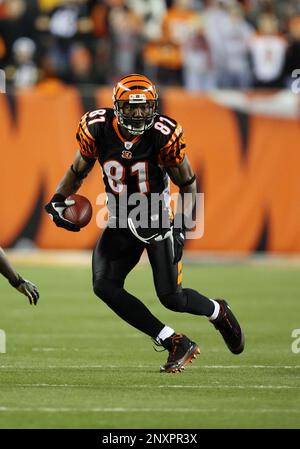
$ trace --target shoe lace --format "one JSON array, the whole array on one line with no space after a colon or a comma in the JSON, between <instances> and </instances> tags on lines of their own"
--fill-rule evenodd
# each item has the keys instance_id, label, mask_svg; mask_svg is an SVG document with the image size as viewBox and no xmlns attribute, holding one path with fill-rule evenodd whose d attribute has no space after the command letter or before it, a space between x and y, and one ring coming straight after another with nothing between
<instances>
[{"instance_id":1,"label":"shoe lace","mask_svg":"<svg viewBox=\"0 0 300 449\"><path fill-rule=\"evenodd\" d=\"M151 338L152 340L152 342L155 346L154 347L153 345L153 349L157 352L162 352L166 351L166 348L163 347L163 345L153 338ZM157 347L161 347L163 349L159 349L161 350L155 348L156 345Z\"/></svg>"},{"instance_id":2,"label":"shoe lace","mask_svg":"<svg viewBox=\"0 0 300 449\"><path fill-rule=\"evenodd\" d=\"M169 353L169 359L167 360L174 358L179 343L182 338L182 334L177 334L171 337L172 343L172 345L170 349L168 349ZM155 340L153 337L152 340L155 345L155 346L162 347L164 348L160 350L156 349L153 345L153 349L157 352L162 352L167 350L167 348L163 347L163 345Z\"/></svg>"}]
</instances>

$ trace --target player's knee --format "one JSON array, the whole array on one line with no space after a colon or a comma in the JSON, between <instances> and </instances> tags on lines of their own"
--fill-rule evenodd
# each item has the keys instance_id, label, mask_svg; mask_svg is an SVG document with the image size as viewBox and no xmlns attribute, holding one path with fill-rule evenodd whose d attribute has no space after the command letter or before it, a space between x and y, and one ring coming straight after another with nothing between
<instances>
[{"instance_id":1,"label":"player's knee","mask_svg":"<svg viewBox=\"0 0 300 449\"><path fill-rule=\"evenodd\" d=\"M119 290L119 286L117 284L110 280L104 279L98 279L93 282L93 289L95 294L101 299L105 302L108 303L114 298Z\"/></svg>"},{"instance_id":2,"label":"player's knee","mask_svg":"<svg viewBox=\"0 0 300 449\"><path fill-rule=\"evenodd\" d=\"M159 298L162 304L167 308L173 311L178 312L184 312L186 308L187 300L186 296L182 291L180 292L170 293L168 294L160 295Z\"/></svg>"}]
</instances>

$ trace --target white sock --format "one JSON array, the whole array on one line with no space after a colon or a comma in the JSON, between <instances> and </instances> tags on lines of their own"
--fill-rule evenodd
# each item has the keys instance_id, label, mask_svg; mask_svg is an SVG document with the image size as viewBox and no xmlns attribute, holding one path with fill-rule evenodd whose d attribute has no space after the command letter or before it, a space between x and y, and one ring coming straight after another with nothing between
<instances>
[{"instance_id":1,"label":"white sock","mask_svg":"<svg viewBox=\"0 0 300 449\"><path fill-rule=\"evenodd\" d=\"M220 306L218 302L212 299L211 300L214 304L215 308L213 314L209 317L208 317L210 321L211 321L215 320L218 316L220 310Z\"/></svg>"},{"instance_id":2,"label":"white sock","mask_svg":"<svg viewBox=\"0 0 300 449\"><path fill-rule=\"evenodd\" d=\"M176 332L173 329L168 326L164 326L164 327L160 332L156 338L156 341L159 343L174 334Z\"/></svg>"}]
</instances>

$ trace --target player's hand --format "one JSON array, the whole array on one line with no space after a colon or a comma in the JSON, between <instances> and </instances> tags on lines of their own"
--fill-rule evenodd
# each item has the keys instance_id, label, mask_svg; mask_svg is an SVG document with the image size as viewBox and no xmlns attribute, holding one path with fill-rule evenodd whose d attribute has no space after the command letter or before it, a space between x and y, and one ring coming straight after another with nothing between
<instances>
[{"instance_id":1,"label":"player's hand","mask_svg":"<svg viewBox=\"0 0 300 449\"><path fill-rule=\"evenodd\" d=\"M36 305L38 301L39 297L39 293L37 288L34 284L29 281L25 279L22 279L20 284L17 288L18 291L28 297L30 304L32 304Z\"/></svg>"},{"instance_id":2,"label":"player's hand","mask_svg":"<svg viewBox=\"0 0 300 449\"><path fill-rule=\"evenodd\" d=\"M186 233L184 223L182 222L180 227L176 227L176 217L175 217L172 231L173 245L173 252L174 256L173 263L175 264L179 262L181 260L183 252L183 249L185 242ZM183 218L182 216L181 219Z\"/></svg>"},{"instance_id":3,"label":"player's hand","mask_svg":"<svg viewBox=\"0 0 300 449\"><path fill-rule=\"evenodd\" d=\"M15 288L21 293L28 297L30 304L32 304L36 305L38 301L39 297L39 293L37 288L34 284L18 275L17 279L13 281L11 280L9 281L11 285Z\"/></svg>"},{"instance_id":4,"label":"player's hand","mask_svg":"<svg viewBox=\"0 0 300 449\"><path fill-rule=\"evenodd\" d=\"M64 196L59 194L55 194L50 201L45 207L45 209L48 213L50 217L56 225L57 227L61 227L67 230L71 231L76 232L80 231L80 228L70 221L64 218L63 214L65 209L69 206L75 204L75 200L67 200Z\"/></svg>"}]
</instances>

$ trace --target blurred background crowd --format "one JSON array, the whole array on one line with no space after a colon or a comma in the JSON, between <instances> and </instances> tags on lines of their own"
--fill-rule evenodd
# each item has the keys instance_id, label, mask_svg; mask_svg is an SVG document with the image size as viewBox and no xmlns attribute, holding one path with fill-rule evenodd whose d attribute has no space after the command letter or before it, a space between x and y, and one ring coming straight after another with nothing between
<instances>
[{"instance_id":1,"label":"blurred background crowd","mask_svg":"<svg viewBox=\"0 0 300 449\"><path fill-rule=\"evenodd\" d=\"M238 89L257 88L285 88L292 82L291 74L294 69L300 69L300 0L0 0L0 68L5 71L8 88L23 88L54 82L83 86L111 84L125 74L141 71L162 86L177 85L191 91L204 91L216 88Z\"/></svg>"}]
</instances>

